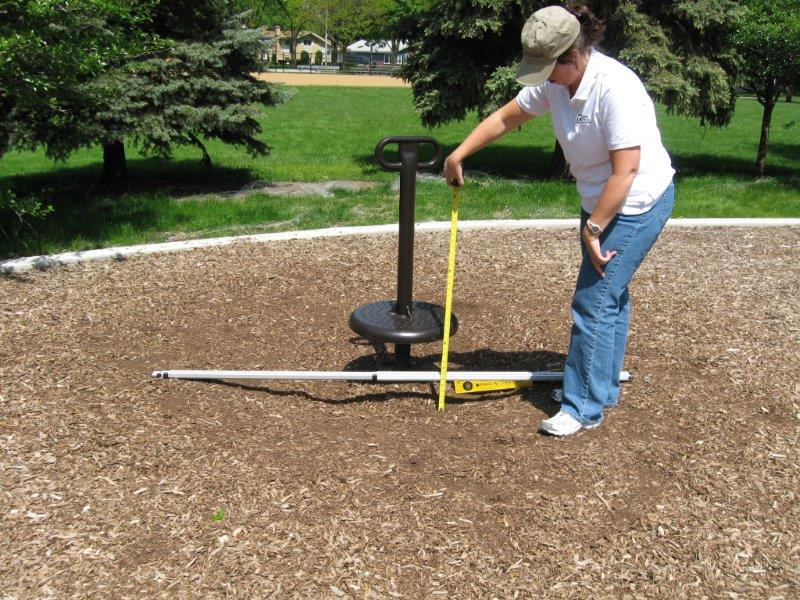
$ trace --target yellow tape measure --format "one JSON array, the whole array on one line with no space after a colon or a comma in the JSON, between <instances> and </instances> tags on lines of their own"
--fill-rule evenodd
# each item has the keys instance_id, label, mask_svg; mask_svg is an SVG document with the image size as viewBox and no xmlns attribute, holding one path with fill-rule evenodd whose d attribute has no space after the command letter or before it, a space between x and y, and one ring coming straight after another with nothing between
<instances>
[{"instance_id":1,"label":"yellow tape measure","mask_svg":"<svg viewBox=\"0 0 800 600\"><path fill-rule=\"evenodd\" d=\"M467 380L463 381L454 381L454 391L458 394L483 393L489 392L520 389L532 386L532 381L517 381L505 380L483 381L471 381Z\"/></svg>"},{"instance_id":2,"label":"yellow tape measure","mask_svg":"<svg viewBox=\"0 0 800 600\"><path fill-rule=\"evenodd\" d=\"M438 406L438 411L444 411L445 407L446 380L448 360L452 306L452 298L454 285L458 218L460 186L454 186L451 209L451 221L449 247L448 270L444 319L444 333L442 349Z\"/></svg>"}]
</instances>

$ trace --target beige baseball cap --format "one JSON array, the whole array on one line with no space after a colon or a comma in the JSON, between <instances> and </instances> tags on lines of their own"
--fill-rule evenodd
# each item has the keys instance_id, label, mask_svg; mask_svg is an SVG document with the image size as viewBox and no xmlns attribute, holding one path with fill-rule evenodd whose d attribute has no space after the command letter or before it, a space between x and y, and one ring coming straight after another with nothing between
<instances>
[{"instance_id":1,"label":"beige baseball cap","mask_svg":"<svg viewBox=\"0 0 800 600\"><path fill-rule=\"evenodd\" d=\"M538 85L548 79L553 70L557 58L567 50L576 40L580 32L580 24L577 18L561 6L549 6L536 11L526 22L522 31L521 38L523 49L523 57L518 70L517 81L523 85L530 86Z\"/></svg>"}]
</instances>

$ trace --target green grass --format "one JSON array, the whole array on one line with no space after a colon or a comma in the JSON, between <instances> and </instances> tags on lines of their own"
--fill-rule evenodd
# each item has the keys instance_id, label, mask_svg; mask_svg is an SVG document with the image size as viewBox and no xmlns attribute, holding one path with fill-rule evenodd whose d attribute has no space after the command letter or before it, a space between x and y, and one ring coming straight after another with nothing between
<instances>
[{"instance_id":1,"label":"green grass","mask_svg":"<svg viewBox=\"0 0 800 600\"><path fill-rule=\"evenodd\" d=\"M372 157L376 142L387 135L433 135L448 152L466 136L476 122L474 117L430 131L425 130L414 113L409 89L304 87L286 105L264 111L262 137L272 148L270 156L253 158L241 150L211 141L208 146L216 167L210 177L198 178L199 153L194 148L177 148L171 161L147 159L128 147L130 185L122 192L96 188L101 166L100 148L78 151L63 163L53 163L41 152L7 153L0 161L0 178L21 193L37 195L55 206L53 215L22 230L14 239L0 238L0 257L169 240L344 225L385 223L397 220L397 192L391 188L396 175L380 171ZM773 118L767 176L756 181L752 175L760 128L761 106L753 100L741 99L731 126L721 130L701 128L697 121L668 115L659 106L659 119L664 139L678 170L677 216L800 216L800 147L797 128L785 129L787 123L800 120L800 104L778 103ZM579 200L573 183L543 180L554 142L549 119L536 119L468 160L465 167L489 175L470 180L462 195L461 219L559 217L576 216ZM333 198L280 198L254 194L245 200L191 199L197 195L237 189L255 179L274 181L308 181L346 179L378 181L381 185L370 191L338 194ZM440 182L421 182L417 188L417 220L448 220L450 194Z\"/></svg>"}]
</instances>

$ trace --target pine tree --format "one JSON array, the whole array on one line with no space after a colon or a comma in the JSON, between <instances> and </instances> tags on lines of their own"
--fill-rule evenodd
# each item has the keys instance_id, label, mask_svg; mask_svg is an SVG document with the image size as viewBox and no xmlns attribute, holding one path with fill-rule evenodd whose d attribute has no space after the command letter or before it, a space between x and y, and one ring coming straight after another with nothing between
<instances>
[{"instance_id":1,"label":"pine tree","mask_svg":"<svg viewBox=\"0 0 800 600\"><path fill-rule=\"evenodd\" d=\"M20 47L32 47L34 59L29 66L17 58L17 72L0 74L0 107L6 111L4 122L5 147L32 148L43 145L51 158L64 158L78 148L100 144L104 151L103 179L109 183L126 177L125 143L134 141L148 154L168 157L174 145L194 145L200 149L205 168L212 164L203 140L213 138L239 146L256 155L267 152L266 144L254 137L261 131L257 119L261 105L274 105L286 97L276 88L249 76L263 47L259 32L241 27L241 16L229 14L228 3L221 0L199 0L191 4L173 0L133 3L136 9L126 9L127 3L102 0L31 0L21 3L15 24L4 28L0 56L18 56Z\"/></svg>"},{"instance_id":2,"label":"pine tree","mask_svg":"<svg viewBox=\"0 0 800 600\"><path fill-rule=\"evenodd\" d=\"M0 155L12 146L23 149L43 145L52 158L63 158L87 141L70 139L62 144L60 126L75 108L85 101L79 87L129 58L156 51L164 46L164 42L148 32L153 0L130 4L103 0L20 0L0 5L0 102Z\"/></svg>"},{"instance_id":3,"label":"pine tree","mask_svg":"<svg viewBox=\"0 0 800 600\"><path fill-rule=\"evenodd\" d=\"M734 106L733 79L736 58L730 43L730 20L738 8L734 0L682 0L678 2L599 0L589 4L606 25L606 38L602 49L627 64L641 76L651 94L675 113L699 117L705 124L722 125L729 123ZM415 107L425 125L432 126L463 118L473 109L483 116L510 100L520 88L513 78L521 55L520 32L525 21L534 11L553 2L514 0L443 0L432 4L403 34L411 41L412 54L400 73L412 84ZM559 161L554 159L552 173L561 173Z\"/></svg>"}]
</instances>

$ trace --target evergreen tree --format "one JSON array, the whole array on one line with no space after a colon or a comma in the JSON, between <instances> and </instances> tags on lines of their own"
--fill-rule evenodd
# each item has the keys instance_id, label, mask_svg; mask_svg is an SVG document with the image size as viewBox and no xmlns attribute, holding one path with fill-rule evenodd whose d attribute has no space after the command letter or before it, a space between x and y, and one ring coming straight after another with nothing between
<instances>
[{"instance_id":1,"label":"evergreen tree","mask_svg":"<svg viewBox=\"0 0 800 600\"><path fill-rule=\"evenodd\" d=\"M242 27L223 0L201 0L190 5L176 0L157 0L135 4L137 11L125 9L126 3L115 4L113 0L29 0L20 4L18 24L42 23L31 41L25 42L39 50L36 63L27 68L20 62L20 81L34 80L32 94L4 73L0 82L0 104L9 106L5 122L9 146L30 149L42 144L50 156L63 159L79 147L101 144L104 150L103 179L110 182L126 177L125 141L137 142L146 153L168 157L174 144L193 144L201 150L205 167L212 163L202 140L215 137L226 143L240 145L253 154L263 154L268 147L254 136L261 131L256 118L261 104L273 105L284 97L275 88L249 77L262 45L258 32ZM26 28L17 26L2 32L14 41ZM86 16L94 18L87 30L97 32L86 40ZM52 69L38 69L46 63L56 64ZM0 46L0 56L10 45ZM40 87L49 93L37 93Z\"/></svg>"},{"instance_id":2,"label":"evergreen tree","mask_svg":"<svg viewBox=\"0 0 800 600\"><path fill-rule=\"evenodd\" d=\"M641 76L651 94L675 113L699 117L704 123L723 125L729 122L734 106L733 80L731 75L735 70L735 55L730 48L730 22L737 9L735 0L681 0L676 2L599 0L587 3L606 24L606 38L603 49L627 64ZM521 51L520 33L525 20L536 10L554 2L522 0L442 0L431 5L412 23L407 23L403 36L411 41L412 53L400 72L412 84L415 107L425 125L434 126L465 117L470 110L477 110L482 117L512 98L520 88L514 79ZM551 174L562 172L563 161L555 160Z\"/></svg>"},{"instance_id":3,"label":"evergreen tree","mask_svg":"<svg viewBox=\"0 0 800 600\"><path fill-rule=\"evenodd\" d=\"M57 126L70 112L74 105L84 102L79 87L111 67L124 63L127 59L161 49L165 44L148 30L152 0L132 4L102 0L78 0L71 2L56 0L14 0L0 4L0 99L0 155L10 147L31 148L43 143L50 157L63 158L71 151L59 143Z\"/></svg>"},{"instance_id":4,"label":"evergreen tree","mask_svg":"<svg viewBox=\"0 0 800 600\"><path fill-rule=\"evenodd\" d=\"M764 108L762 119L760 138L756 160L756 173L760 176L764 174L773 109L782 92L791 98L789 90L800 84L800 3L796 0L787 2L774 0L747 0L734 37L735 47L741 56L740 73L741 84L755 95Z\"/></svg>"}]
</instances>

